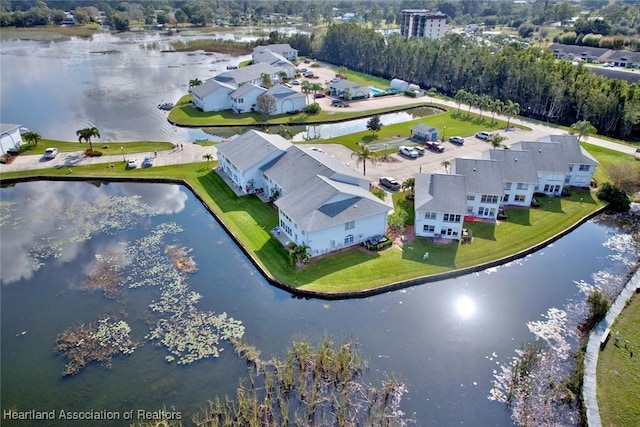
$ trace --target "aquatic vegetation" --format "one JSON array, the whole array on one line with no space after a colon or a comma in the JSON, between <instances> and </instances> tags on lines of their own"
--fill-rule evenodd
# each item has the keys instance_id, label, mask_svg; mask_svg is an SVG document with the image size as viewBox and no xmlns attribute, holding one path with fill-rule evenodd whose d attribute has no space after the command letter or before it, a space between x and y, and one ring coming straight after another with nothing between
<instances>
[{"instance_id":1,"label":"aquatic vegetation","mask_svg":"<svg viewBox=\"0 0 640 427\"><path fill-rule=\"evenodd\" d=\"M257 361L255 371L250 367L248 379L241 381L234 400L217 398L209 403L209 407L194 415L193 420L197 426L252 425L372 425L404 426L409 423L400 407L403 396L408 390L405 384L392 376L377 384L368 383L365 379L365 371L367 364L360 355L355 342L349 341L336 345L326 336L314 347L310 342L303 340L294 341L288 350L285 360ZM255 353L236 341L237 349L242 354L258 357Z\"/></svg>"},{"instance_id":2,"label":"aquatic vegetation","mask_svg":"<svg viewBox=\"0 0 640 427\"><path fill-rule=\"evenodd\" d=\"M91 265L89 274L81 286L82 290L90 291L99 290L108 298L115 298L121 293L123 289L120 282L119 266L126 263L122 252L111 251L104 254L95 254L96 259Z\"/></svg>"},{"instance_id":3,"label":"aquatic vegetation","mask_svg":"<svg viewBox=\"0 0 640 427\"><path fill-rule=\"evenodd\" d=\"M29 251L32 267L34 271L43 266L48 259L61 257L65 248L87 241L96 233L103 233L113 235L128 229L136 228L142 219L154 215L149 206L142 201L140 196L105 196L88 202L66 205L48 205L46 209L33 210L29 216L19 217L15 216L18 209L13 207L16 202L5 202L0 205L0 227L9 226L14 230L31 228L29 222L35 219L51 226L34 233L34 240ZM36 199L25 199L19 203L27 205L32 204L36 205Z\"/></svg>"},{"instance_id":4,"label":"aquatic vegetation","mask_svg":"<svg viewBox=\"0 0 640 427\"><path fill-rule=\"evenodd\" d=\"M147 338L151 340L158 340L173 354L166 359L170 362L176 359L178 364L188 364L201 359L211 357L218 357L223 349L219 345L221 340L240 339L244 334L244 327L241 321L228 317L226 313L218 314L208 311L200 311L194 305L201 299L201 295L189 290L188 286L181 278L172 284L163 287L160 300L152 303L149 307L160 316Z\"/></svg>"},{"instance_id":5,"label":"aquatic vegetation","mask_svg":"<svg viewBox=\"0 0 640 427\"><path fill-rule=\"evenodd\" d=\"M167 262L167 258L163 249L166 245L165 237L185 231L184 229L173 222L163 223L154 228L149 235L130 243L122 243L125 258L131 260L136 260L125 267L122 272L123 281L122 286L132 288L136 288L142 286L162 286L171 284L180 278L181 272L176 269L172 262Z\"/></svg>"},{"instance_id":6,"label":"aquatic vegetation","mask_svg":"<svg viewBox=\"0 0 640 427\"><path fill-rule=\"evenodd\" d=\"M66 330L57 337L57 352L63 355L68 360L62 376L74 375L91 362L99 362L108 367L113 356L120 354L125 355L132 354L138 346L130 340L130 326L124 321L113 321L108 317L104 317L95 322L85 325L77 325Z\"/></svg>"},{"instance_id":7,"label":"aquatic vegetation","mask_svg":"<svg viewBox=\"0 0 640 427\"><path fill-rule=\"evenodd\" d=\"M198 270L195 262L192 257L187 256L190 251L184 247L178 247L175 245L170 245L165 248L165 252L171 259L175 268L179 271L183 273L194 273Z\"/></svg>"},{"instance_id":8,"label":"aquatic vegetation","mask_svg":"<svg viewBox=\"0 0 640 427\"><path fill-rule=\"evenodd\" d=\"M508 363L493 371L494 377L493 385L488 398L503 403L511 408L511 417L517 425L553 426L560 425L578 425L580 418L580 403L577 396L580 387L581 371L580 339L590 315L589 301L594 292L600 292L613 299L624 286L627 280L624 275L614 274L609 270L602 270L592 274L591 283L584 281L575 282L582 297L569 303L563 309L551 308L544 316L545 320L531 321L527 325L536 340L532 343L517 351ZM637 262L638 234L630 228L623 232L611 236L603 245L611 250L609 258L628 270L633 269Z\"/></svg>"}]
</instances>

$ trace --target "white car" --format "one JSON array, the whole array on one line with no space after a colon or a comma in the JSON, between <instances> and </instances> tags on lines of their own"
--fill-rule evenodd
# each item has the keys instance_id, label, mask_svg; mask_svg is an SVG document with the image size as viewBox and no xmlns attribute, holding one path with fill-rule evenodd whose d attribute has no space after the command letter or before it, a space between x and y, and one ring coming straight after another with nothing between
<instances>
[{"instance_id":1,"label":"white car","mask_svg":"<svg viewBox=\"0 0 640 427\"><path fill-rule=\"evenodd\" d=\"M411 158L415 158L419 157L419 153L412 147L404 146L400 146L399 149L399 153L403 155Z\"/></svg>"},{"instance_id":2,"label":"white car","mask_svg":"<svg viewBox=\"0 0 640 427\"><path fill-rule=\"evenodd\" d=\"M137 168L138 164L138 163L137 159L129 159L127 163L127 169L132 169Z\"/></svg>"},{"instance_id":3,"label":"white car","mask_svg":"<svg viewBox=\"0 0 640 427\"><path fill-rule=\"evenodd\" d=\"M292 83L290 84L295 85L299 85L302 83L298 80L294 80L290 82Z\"/></svg>"},{"instance_id":4,"label":"white car","mask_svg":"<svg viewBox=\"0 0 640 427\"><path fill-rule=\"evenodd\" d=\"M44 153L44 158L47 159L51 159L55 158L58 154L58 149L56 148L47 148Z\"/></svg>"}]
</instances>

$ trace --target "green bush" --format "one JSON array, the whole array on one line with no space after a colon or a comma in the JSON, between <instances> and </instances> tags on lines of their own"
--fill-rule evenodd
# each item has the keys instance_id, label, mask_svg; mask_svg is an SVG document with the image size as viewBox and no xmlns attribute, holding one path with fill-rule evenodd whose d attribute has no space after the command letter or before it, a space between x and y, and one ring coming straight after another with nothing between
<instances>
[{"instance_id":1,"label":"green bush","mask_svg":"<svg viewBox=\"0 0 640 427\"><path fill-rule=\"evenodd\" d=\"M313 103L306 106L305 105L304 111L305 113L310 114L318 114L321 110L321 109L318 103Z\"/></svg>"},{"instance_id":2,"label":"green bush","mask_svg":"<svg viewBox=\"0 0 640 427\"><path fill-rule=\"evenodd\" d=\"M599 199L604 201L609 202L608 209L617 212L627 212L630 207L630 200L626 193L621 189L607 182L602 185L596 194Z\"/></svg>"},{"instance_id":3,"label":"green bush","mask_svg":"<svg viewBox=\"0 0 640 427\"><path fill-rule=\"evenodd\" d=\"M385 192L383 189L376 187L370 192L377 197L382 200L385 200Z\"/></svg>"}]
</instances>

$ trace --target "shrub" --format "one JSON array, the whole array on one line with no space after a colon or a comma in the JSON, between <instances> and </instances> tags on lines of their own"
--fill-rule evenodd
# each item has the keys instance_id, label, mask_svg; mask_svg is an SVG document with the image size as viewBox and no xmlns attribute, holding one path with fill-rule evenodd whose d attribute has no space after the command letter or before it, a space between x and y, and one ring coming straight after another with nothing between
<instances>
[{"instance_id":1,"label":"shrub","mask_svg":"<svg viewBox=\"0 0 640 427\"><path fill-rule=\"evenodd\" d=\"M304 107L304 112L308 114L317 114L319 113L321 109L318 103L313 103L308 105Z\"/></svg>"},{"instance_id":2,"label":"shrub","mask_svg":"<svg viewBox=\"0 0 640 427\"><path fill-rule=\"evenodd\" d=\"M621 189L607 182L602 185L596 194L599 199L605 201L609 203L608 208L609 209L615 212L627 212L630 207L630 200L626 193Z\"/></svg>"},{"instance_id":3,"label":"shrub","mask_svg":"<svg viewBox=\"0 0 640 427\"><path fill-rule=\"evenodd\" d=\"M103 153L101 151L88 149L86 150L85 151L85 156L90 157L98 157L103 155Z\"/></svg>"},{"instance_id":4,"label":"shrub","mask_svg":"<svg viewBox=\"0 0 640 427\"><path fill-rule=\"evenodd\" d=\"M385 200L385 192L383 189L376 187L370 192L377 197L382 200Z\"/></svg>"}]
</instances>

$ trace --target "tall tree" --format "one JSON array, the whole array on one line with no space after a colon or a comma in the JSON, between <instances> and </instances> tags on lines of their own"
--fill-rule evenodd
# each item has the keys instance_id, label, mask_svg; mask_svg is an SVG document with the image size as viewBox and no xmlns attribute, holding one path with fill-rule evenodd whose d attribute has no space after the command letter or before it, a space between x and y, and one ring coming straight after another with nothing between
<instances>
[{"instance_id":1,"label":"tall tree","mask_svg":"<svg viewBox=\"0 0 640 427\"><path fill-rule=\"evenodd\" d=\"M576 134L578 135L578 142L583 136L586 141L589 135L594 134L598 131L589 121L583 120L575 123L570 126L570 131L569 133L573 135Z\"/></svg>"},{"instance_id":2,"label":"tall tree","mask_svg":"<svg viewBox=\"0 0 640 427\"><path fill-rule=\"evenodd\" d=\"M90 128L85 128L77 130L76 134L78 137L79 142L85 141L85 142L89 143L91 151L93 151L93 148L91 139L94 137L100 138L99 130L95 127L88 127Z\"/></svg>"},{"instance_id":3,"label":"tall tree","mask_svg":"<svg viewBox=\"0 0 640 427\"><path fill-rule=\"evenodd\" d=\"M272 114L277 110L277 100L274 96L267 94L263 94L257 97L256 107L256 111L262 114L265 118L265 120Z\"/></svg>"},{"instance_id":4,"label":"tall tree","mask_svg":"<svg viewBox=\"0 0 640 427\"><path fill-rule=\"evenodd\" d=\"M445 173L448 174L450 169L451 163L449 160L446 160L441 162L441 167L442 165L445 170Z\"/></svg>"},{"instance_id":5,"label":"tall tree","mask_svg":"<svg viewBox=\"0 0 640 427\"><path fill-rule=\"evenodd\" d=\"M190 89L194 87L196 87L202 84L202 82L200 79L196 78L189 80L189 87Z\"/></svg>"},{"instance_id":6,"label":"tall tree","mask_svg":"<svg viewBox=\"0 0 640 427\"><path fill-rule=\"evenodd\" d=\"M209 167L209 163L212 159L213 161L213 155L209 153L207 153L202 156L207 162L207 168Z\"/></svg>"},{"instance_id":7,"label":"tall tree","mask_svg":"<svg viewBox=\"0 0 640 427\"><path fill-rule=\"evenodd\" d=\"M365 144L361 144L358 151L352 153L351 157L356 159L356 165L359 166L361 162L363 166L363 175L367 176L366 175L366 162L369 161L372 165L376 165L376 160L375 153L368 148Z\"/></svg>"},{"instance_id":8,"label":"tall tree","mask_svg":"<svg viewBox=\"0 0 640 427\"><path fill-rule=\"evenodd\" d=\"M503 113L507 115L508 117L507 127L510 127L510 121L513 116L517 116L520 112L520 104L511 100L507 100L507 102L503 107Z\"/></svg>"},{"instance_id":9,"label":"tall tree","mask_svg":"<svg viewBox=\"0 0 640 427\"><path fill-rule=\"evenodd\" d=\"M374 134L381 130L382 126L383 126L381 122L380 117L377 113L376 115L372 116L367 122L367 129L374 133Z\"/></svg>"},{"instance_id":10,"label":"tall tree","mask_svg":"<svg viewBox=\"0 0 640 427\"><path fill-rule=\"evenodd\" d=\"M501 114L503 110L504 104L501 100L497 99L491 102L490 109L492 113L492 118L491 123L495 123L495 114Z\"/></svg>"},{"instance_id":11,"label":"tall tree","mask_svg":"<svg viewBox=\"0 0 640 427\"><path fill-rule=\"evenodd\" d=\"M468 98L468 92L467 92L463 89L459 89L456 93L454 98L455 100L458 104L458 109L456 113L459 113L461 108L461 104L467 100Z\"/></svg>"}]
</instances>

